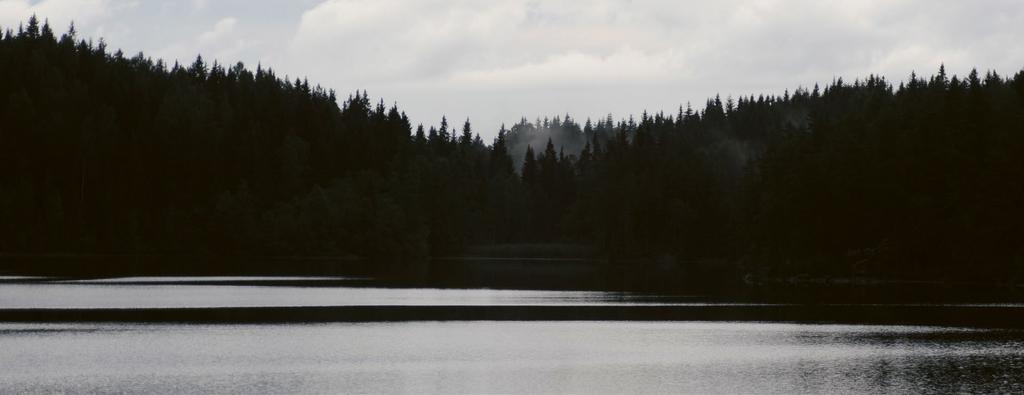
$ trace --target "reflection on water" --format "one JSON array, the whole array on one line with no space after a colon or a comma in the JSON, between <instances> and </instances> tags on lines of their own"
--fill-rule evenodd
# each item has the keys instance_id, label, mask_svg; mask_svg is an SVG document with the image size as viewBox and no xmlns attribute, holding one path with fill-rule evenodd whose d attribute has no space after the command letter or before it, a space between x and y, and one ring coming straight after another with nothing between
<instances>
[{"instance_id":1,"label":"reflection on water","mask_svg":"<svg viewBox=\"0 0 1024 395\"><path fill-rule=\"evenodd\" d=\"M406 392L417 393L542 393L563 392L606 393L926 393L930 392L1013 393L1024 391L1024 334L1017 332L911 327L733 323L547 322L406 322L356 324L202 326L111 324L0 324L0 381L7 392L274 393Z\"/></svg>"},{"instance_id":2,"label":"reflection on water","mask_svg":"<svg viewBox=\"0 0 1024 395\"><path fill-rule=\"evenodd\" d=\"M332 277L310 276L188 276L164 276L154 277L121 277L90 279L62 280L58 282L65 283L94 284L175 284L210 283L247 283L310 282L356 280L367 280L367 277L358 277L336 276Z\"/></svg>"},{"instance_id":3,"label":"reflection on water","mask_svg":"<svg viewBox=\"0 0 1024 395\"><path fill-rule=\"evenodd\" d=\"M8 308L129 308L301 306L420 305L578 305L659 304L669 303L671 299L638 296L613 292L464 289L346 287L262 286L249 282L244 285L208 285L190 278L182 284L163 283L150 285L143 281L106 280L90 282L53 282L0 284L0 309Z\"/></svg>"},{"instance_id":4,"label":"reflection on water","mask_svg":"<svg viewBox=\"0 0 1024 395\"><path fill-rule=\"evenodd\" d=\"M31 276L4 275L0 275L0 282L11 281L9 282L38 280L45 279L45 277Z\"/></svg>"}]
</instances>

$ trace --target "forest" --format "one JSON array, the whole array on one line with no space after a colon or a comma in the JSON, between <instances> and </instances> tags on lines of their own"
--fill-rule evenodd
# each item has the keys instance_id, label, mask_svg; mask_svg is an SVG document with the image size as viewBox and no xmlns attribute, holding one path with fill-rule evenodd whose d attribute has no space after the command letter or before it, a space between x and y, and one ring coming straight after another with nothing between
<instances>
[{"instance_id":1,"label":"forest","mask_svg":"<svg viewBox=\"0 0 1024 395\"><path fill-rule=\"evenodd\" d=\"M60 35L34 17L21 27L3 32L0 47L0 253L195 254L225 256L355 256L381 262L409 262L459 254L471 246L513 244L588 245L600 259L615 264L667 259L678 263L720 260L744 273L834 275L860 274L906 278L1020 279L1024 271L1024 70L1012 75L973 71L967 76L947 75L944 66L930 76L912 74L898 84L873 75L772 94L718 97L675 111L581 120L562 114L503 126L492 141L484 141L468 120L440 119L438 124L415 124L399 108L360 90L344 97L304 79L283 78L267 67L210 63L200 57L185 65L109 50L104 42L79 38L72 27Z\"/></svg>"}]
</instances>

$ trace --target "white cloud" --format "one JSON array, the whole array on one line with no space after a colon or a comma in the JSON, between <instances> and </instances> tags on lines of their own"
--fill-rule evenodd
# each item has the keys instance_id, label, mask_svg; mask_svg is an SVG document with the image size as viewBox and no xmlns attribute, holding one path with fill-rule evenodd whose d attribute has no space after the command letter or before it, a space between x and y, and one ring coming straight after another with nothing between
<instances>
[{"instance_id":1,"label":"white cloud","mask_svg":"<svg viewBox=\"0 0 1024 395\"><path fill-rule=\"evenodd\" d=\"M785 1L767 0L704 2L598 0L586 2L468 1L326 0L305 12L289 44L287 69L299 70L342 91L364 89L405 102L409 113L436 120L442 112L480 110L471 116L484 122L482 131L519 118L521 109L547 104L552 114L568 107L584 111L579 117L603 115L608 109L619 114L671 108L687 101L702 102L707 96L773 93L842 76L850 79L876 73L900 79L912 69L932 70L941 62L954 63L965 59L1005 57L1005 50L980 55L976 44L957 43L949 29L963 24L953 17L971 5L955 3L934 5L918 1ZM565 101L587 102L589 106L565 105ZM986 36L984 31L965 34Z\"/></svg>"},{"instance_id":2,"label":"white cloud","mask_svg":"<svg viewBox=\"0 0 1024 395\"><path fill-rule=\"evenodd\" d=\"M233 17L225 17L220 19L210 28L198 34L195 38L176 42L156 51L156 55L161 58L188 63L197 55L202 55L207 62L218 61L225 64L233 64L241 52L255 45L254 41L240 36L237 31L238 19Z\"/></svg>"},{"instance_id":3,"label":"white cloud","mask_svg":"<svg viewBox=\"0 0 1024 395\"><path fill-rule=\"evenodd\" d=\"M205 9L209 4L209 0L191 0L191 4L193 11L201 11Z\"/></svg>"},{"instance_id":4,"label":"white cloud","mask_svg":"<svg viewBox=\"0 0 1024 395\"><path fill-rule=\"evenodd\" d=\"M662 25L639 29L631 28L631 23L641 17L612 6L615 2L593 2L590 7L571 7L567 3L439 1L402 2L395 0L336 0L321 3L304 14L290 48L295 58L310 59L319 64L333 63L329 69L355 74L365 83L384 81L459 78L476 80L494 71L520 69L519 73L582 62L590 66L606 65L604 71L592 70L595 74L614 73L620 79L629 78L629 69L611 70L621 53L645 53L664 50L656 41L665 29ZM353 62L348 53L367 61ZM639 67L636 72L647 72L646 67Z\"/></svg>"},{"instance_id":5,"label":"white cloud","mask_svg":"<svg viewBox=\"0 0 1024 395\"><path fill-rule=\"evenodd\" d=\"M432 85L452 90L578 88L630 89L631 84L649 89L652 82L680 92L679 101L715 93L714 89L741 95L772 87L773 93L802 84L828 81L834 76L859 77L873 72L900 78L912 69L931 70L940 62L959 63L968 59L1006 57L1007 46L1000 45L982 54L978 44L962 41L964 36L991 36L990 31L961 32L963 24L957 15L990 12L971 4L910 1L786 1L767 0L704 2L598 0L587 2L465 1L326 0L305 12L290 43L288 68L302 70L345 89L365 88ZM1024 7L1005 2L998 4L1019 14ZM1004 32L1024 32L1006 23Z\"/></svg>"},{"instance_id":6,"label":"white cloud","mask_svg":"<svg viewBox=\"0 0 1024 395\"><path fill-rule=\"evenodd\" d=\"M5 28L10 27L15 28L20 23L25 22L33 13L42 19L48 19L54 31L58 33L64 32L73 20L77 26L94 26L97 30L84 32L88 34L94 33L99 29L109 16L120 9L133 7L137 4L133 1L87 0L46 0L33 2L25 0L0 0L0 24Z\"/></svg>"},{"instance_id":7,"label":"white cloud","mask_svg":"<svg viewBox=\"0 0 1024 395\"><path fill-rule=\"evenodd\" d=\"M662 52L648 53L627 47L606 56L591 54L575 51L554 55L540 62L531 62L519 65L482 70L476 69L455 72L445 82L474 87L475 89L556 87L589 85L654 84L683 75L686 69L682 57L671 49Z\"/></svg>"},{"instance_id":8,"label":"white cloud","mask_svg":"<svg viewBox=\"0 0 1024 395\"><path fill-rule=\"evenodd\" d=\"M237 23L237 19L232 17L228 17L220 20L215 24L211 30L204 32L198 36L197 41L201 47L217 44L219 41L224 39L233 32Z\"/></svg>"},{"instance_id":9,"label":"white cloud","mask_svg":"<svg viewBox=\"0 0 1024 395\"><path fill-rule=\"evenodd\" d=\"M226 63L241 60L273 67L280 75L305 76L344 95L356 89L368 89L371 95L397 101L417 122L436 122L443 113L454 119L469 116L486 137L502 122L513 122L521 117L570 112L578 118L671 109L688 101L701 104L707 96L773 93L840 77L851 79L874 73L894 79L904 79L912 70L929 75L944 61L949 71L964 74L974 66L1012 74L1024 66L1024 22L1024 3L1017 0L960 1L954 0L744 0L700 1L652 0L532 1L506 0L310 0L283 2L266 0L183 0L170 2L105 0L0 0L0 26L14 27L33 13L48 18L59 33L73 17L83 37L97 38L104 31L112 48L124 45L127 53L141 50L171 60L190 61L197 54Z\"/></svg>"}]
</instances>

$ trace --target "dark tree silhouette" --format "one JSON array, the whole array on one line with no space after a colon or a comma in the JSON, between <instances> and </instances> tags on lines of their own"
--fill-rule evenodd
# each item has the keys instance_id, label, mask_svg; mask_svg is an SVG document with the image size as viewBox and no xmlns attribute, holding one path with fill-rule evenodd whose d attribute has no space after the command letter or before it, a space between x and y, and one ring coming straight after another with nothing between
<instances>
[{"instance_id":1,"label":"dark tree silhouette","mask_svg":"<svg viewBox=\"0 0 1024 395\"><path fill-rule=\"evenodd\" d=\"M583 127L568 115L504 125L491 145L485 145L466 120L460 135L442 118L438 127L413 126L396 105L373 104L364 90L339 102L334 92L300 79L289 81L260 66L208 64L201 56L186 66L108 51L103 42L78 39L73 27L58 38L34 16L19 31L5 30L0 48L0 252L107 252L257 255L353 255L398 262L456 253L474 244L541 242L587 244L614 263L715 260L750 273L857 274L941 278L1014 279L1024 274L1024 208L1024 70L1011 77L973 71L965 78L948 75L944 66L928 79L913 74L896 88L879 76L771 95L712 98L700 109L683 106L675 114L645 113L639 118L586 120Z\"/></svg>"}]
</instances>

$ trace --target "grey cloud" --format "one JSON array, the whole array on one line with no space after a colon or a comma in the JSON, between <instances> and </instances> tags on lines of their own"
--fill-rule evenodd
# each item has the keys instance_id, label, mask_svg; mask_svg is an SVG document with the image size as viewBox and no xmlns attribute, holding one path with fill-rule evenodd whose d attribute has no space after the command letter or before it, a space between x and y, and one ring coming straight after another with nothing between
<instances>
[{"instance_id":1,"label":"grey cloud","mask_svg":"<svg viewBox=\"0 0 1024 395\"><path fill-rule=\"evenodd\" d=\"M111 46L185 59L200 53L274 67L281 75L302 76L343 93L366 88L373 95L397 102L417 122L436 123L444 113L451 119L471 118L480 134L492 137L500 123L569 112L577 119L673 109L689 100L699 105L707 96L772 93L842 77L852 79L872 73L902 80L913 70L926 75L945 62L949 71L964 74L973 66L1012 74L1024 66L1024 48L1017 43L1024 34L1024 2L1008 0L970 2L917 0L815 1L740 0L726 1L462 1L421 0L179 1L105 2L101 0L0 0L0 23L7 25L26 18L30 12L54 12L53 18L76 17L82 33L103 32Z\"/></svg>"}]
</instances>

